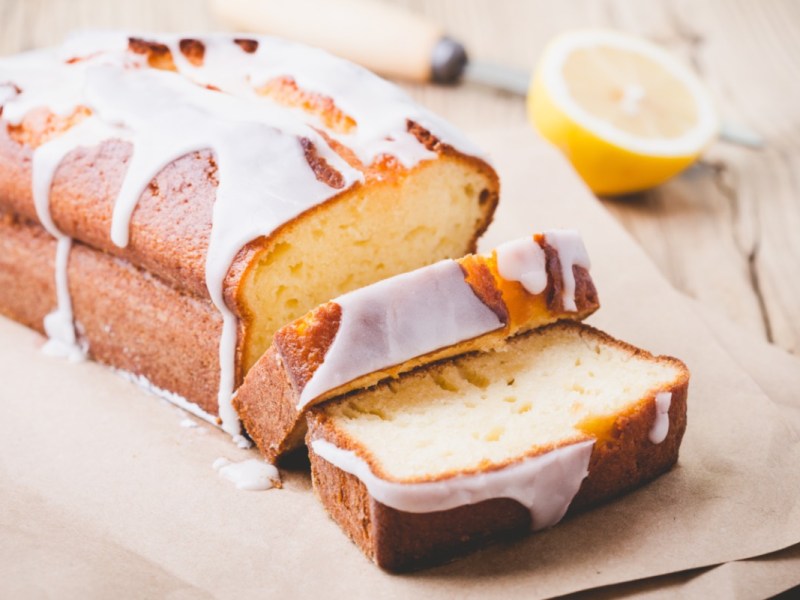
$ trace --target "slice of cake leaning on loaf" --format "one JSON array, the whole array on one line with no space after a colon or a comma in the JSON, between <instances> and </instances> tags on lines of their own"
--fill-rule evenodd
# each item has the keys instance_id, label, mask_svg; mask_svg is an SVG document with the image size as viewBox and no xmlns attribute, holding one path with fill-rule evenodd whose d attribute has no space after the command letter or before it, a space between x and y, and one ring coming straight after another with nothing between
<instances>
[{"instance_id":1,"label":"slice of cake leaning on loaf","mask_svg":"<svg viewBox=\"0 0 800 600\"><path fill-rule=\"evenodd\" d=\"M76 35L61 47L0 60L0 312L48 334L48 349L77 357L85 353L183 399L236 436L240 427L229 399L249 368L268 347L276 329L322 302L368 283L472 250L490 221L498 199L498 179L479 151L450 126L410 100L403 92L363 69L320 51L268 37L97 34Z\"/></svg>"},{"instance_id":2,"label":"slice of cake leaning on loaf","mask_svg":"<svg viewBox=\"0 0 800 600\"><path fill-rule=\"evenodd\" d=\"M658 476L675 464L686 423L687 369L678 359L653 356L583 324L564 321L513 337L501 349L464 355L431 364L399 377L314 407L308 414L308 436L314 489L331 516L369 557L386 570L401 571L443 562L489 542L556 525L566 513L601 502Z\"/></svg>"},{"instance_id":3,"label":"slice of cake leaning on loaf","mask_svg":"<svg viewBox=\"0 0 800 600\"><path fill-rule=\"evenodd\" d=\"M506 243L487 255L469 255L457 260L447 260L358 289L322 305L277 331L272 345L254 366L233 399L246 430L270 462L302 444L306 429L305 412L315 404L411 370L420 365L464 353L502 346L509 336L562 319L584 319L599 307L596 291L589 274L589 259L578 232L555 230Z\"/></svg>"}]
</instances>

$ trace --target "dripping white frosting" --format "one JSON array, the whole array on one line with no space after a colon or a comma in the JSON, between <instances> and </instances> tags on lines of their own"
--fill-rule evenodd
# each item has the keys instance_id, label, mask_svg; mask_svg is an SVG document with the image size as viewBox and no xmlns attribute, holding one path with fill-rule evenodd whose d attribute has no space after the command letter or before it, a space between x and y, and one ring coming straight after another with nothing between
<instances>
[{"instance_id":1,"label":"dripping white frosting","mask_svg":"<svg viewBox=\"0 0 800 600\"><path fill-rule=\"evenodd\" d=\"M371 497L385 505L405 512L420 513L441 511L497 498L510 498L530 509L532 529L537 530L553 526L563 518L587 473L594 442L590 440L564 446L540 455L522 460L497 470L456 476L436 481L407 483L388 481L375 475L366 462L353 451L345 450L324 439L316 439L311 442L312 449L319 456L338 468L357 477L366 487Z\"/></svg>"},{"instance_id":2,"label":"dripping white frosting","mask_svg":"<svg viewBox=\"0 0 800 600\"><path fill-rule=\"evenodd\" d=\"M435 156L406 131L409 119L429 129L436 137L468 154L481 155L480 151L449 125L413 102L405 93L365 70L318 50L264 36L246 36L259 44L253 53L246 52L228 35L190 36L141 34L137 37L167 45L179 74L146 68L146 57L128 52L128 33L102 32L73 37L58 51L39 51L0 60L0 103L4 120L17 124L34 108L45 107L58 115L68 115L81 105L89 108L94 116L35 152L34 186L39 219L59 241L58 281L59 302L47 332L63 344L75 344L66 273L70 241L57 231L49 214L49 189L60 161L71 149L113 138L131 140L134 151L112 214L111 240L121 248L128 244L131 217L141 194L155 175L173 160L194 150L211 149L215 156L219 177L206 265L206 281L211 299L223 315L220 360L219 412L223 428L241 444L246 443L232 402L237 320L223 300L223 282L235 255L244 246L364 178L339 157L318 130L326 129L319 117L261 98L255 90L275 77L291 77L306 91L332 96L338 108L354 120L357 127L345 133L326 130L328 136L345 144L367 165L381 154L393 155L407 167ZM311 140L321 158L342 175L342 186L335 188L318 181L306 158L299 138ZM195 66L180 52L180 39L200 40L204 47L203 66Z\"/></svg>"},{"instance_id":3,"label":"dripping white frosting","mask_svg":"<svg viewBox=\"0 0 800 600\"><path fill-rule=\"evenodd\" d=\"M44 347L45 353L69 358L71 360L81 360L85 357L86 348L79 345L76 334L67 274L69 257L72 240L57 229L51 217L49 196L55 172L65 156L76 147L96 144L109 136L109 128L96 119L90 118L70 129L64 134L41 145L34 151L32 160L33 194L34 205L38 218L44 229L57 239L55 263L55 273L57 308L45 317L44 326L48 339Z\"/></svg>"},{"instance_id":4,"label":"dripping white frosting","mask_svg":"<svg viewBox=\"0 0 800 600\"><path fill-rule=\"evenodd\" d=\"M212 468L223 478L234 484L237 489L249 491L261 491L271 489L280 479L279 472L275 466L259 459L249 459L239 462L233 462L226 458L220 457L213 462Z\"/></svg>"},{"instance_id":5,"label":"dripping white frosting","mask_svg":"<svg viewBox=\"0 0 800 600\"><path fill-rule=\"evenodd\" d=\"M393 366L420 355L502 328L504 324L496 314L478 298L469 284L460 265L454 260L444 260L429 266L384 280L346 294L333 301L342 308L339 328L322 362L301 392L297 408L301 409L319 395L366 374Z\"/></svg>"},{"instance_id":6,"label":"dripping white frosting","mask_svg":"<svg viewBox=\"0 0 800 600\"><path fill-rule=\"evenodd\" d=\"M669 420L669 411L671 403L672 392L659 392L655 398L655 402L656 412L654 421L649 433L649 438L652 443L659 444L665 440L669 430L670 421Z\"/></svg>"},{"instance_id":7,"label":"dripping white frosting","mask_svg":"<svg viewBox=\"0 0 800 600\"><path fill-rule=\"evenodd\" d=\"M496 248L497 266L499 275L507 280L520 282L528 292L535 295L543 292L547 286L548 278L545 253L541 246L531 236L502 244Z\"/></svg>"},{"instance_id":8,"label":"dripping white frosting","mask_svg":"<svg viewBox=\"0 0 800 600\"><path fill-rule=\"evenodd\" d=\"M563 287L562 294L563 306L566 311L577 312L577 306L575 297L576 289L576 284L573 267L578 266L588 270L591 266L588 254L579 233L573 230L550 230L544 234L546 242L557 250L561 266Z\"/></svg>"}]
</instances>

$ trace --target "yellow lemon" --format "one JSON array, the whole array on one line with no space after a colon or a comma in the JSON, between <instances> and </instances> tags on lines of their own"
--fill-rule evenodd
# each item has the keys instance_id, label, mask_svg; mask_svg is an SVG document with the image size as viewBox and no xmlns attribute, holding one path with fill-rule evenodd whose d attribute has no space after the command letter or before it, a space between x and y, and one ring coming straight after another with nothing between
<instances>
[{"instance_id":1,"label":"yellow lemon","mask_svg":"<svg viewBox=\"0 0 800 600\"><path fill-rule=\"evenodd\" d=\"M719 122L714 105L707 91L691 71L661 48L642 39L612 31L596 30L580 30L564 34L553 40L544 51L531 84L528 100L529 117L542 136L560 148L592 190L601 195L626 194L658 185L690 165L719 132Z\"/></svg>"}]
</instances>

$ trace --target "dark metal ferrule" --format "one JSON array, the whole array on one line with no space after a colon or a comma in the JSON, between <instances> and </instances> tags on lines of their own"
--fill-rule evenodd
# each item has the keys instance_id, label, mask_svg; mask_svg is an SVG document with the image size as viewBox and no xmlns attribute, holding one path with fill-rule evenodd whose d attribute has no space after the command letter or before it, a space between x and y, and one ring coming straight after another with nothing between
<instances>
[{"instance_id":1,"label":"dark metal ferrule","mask_svg":"<svg viewBox=\"0 0 800 600\"><path fill-rule=\"evenodd\" d=\"M463 45L459 42L446 36L440 39L436 44L433 49L431 60L432 70L432 81L443 84L454 84L458 82L463 74L468 61L467 53Z\"/></svg>"}]
</instances>

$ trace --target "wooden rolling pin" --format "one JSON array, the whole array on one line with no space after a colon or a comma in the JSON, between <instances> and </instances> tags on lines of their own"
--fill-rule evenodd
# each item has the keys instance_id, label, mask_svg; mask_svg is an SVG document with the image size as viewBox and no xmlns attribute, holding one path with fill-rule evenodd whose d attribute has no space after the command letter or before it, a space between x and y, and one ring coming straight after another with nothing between
<instances>
[{"instance_id":1,"label":"wooden rolling pin","mask_svg":"<svg viewBox=\"0 0 800 600\"><path fill-rule=\"evenodd\" d=\"M417 82L456 83L463 77L524 95L527 91L529 75L499 66L470 62L463 44L446 35L442 28L423 17L395 6L369 0L211 0L211 10L226 26L237 30L271 34L322 48L385 76Z\"/></svg>"}]
</instances>

